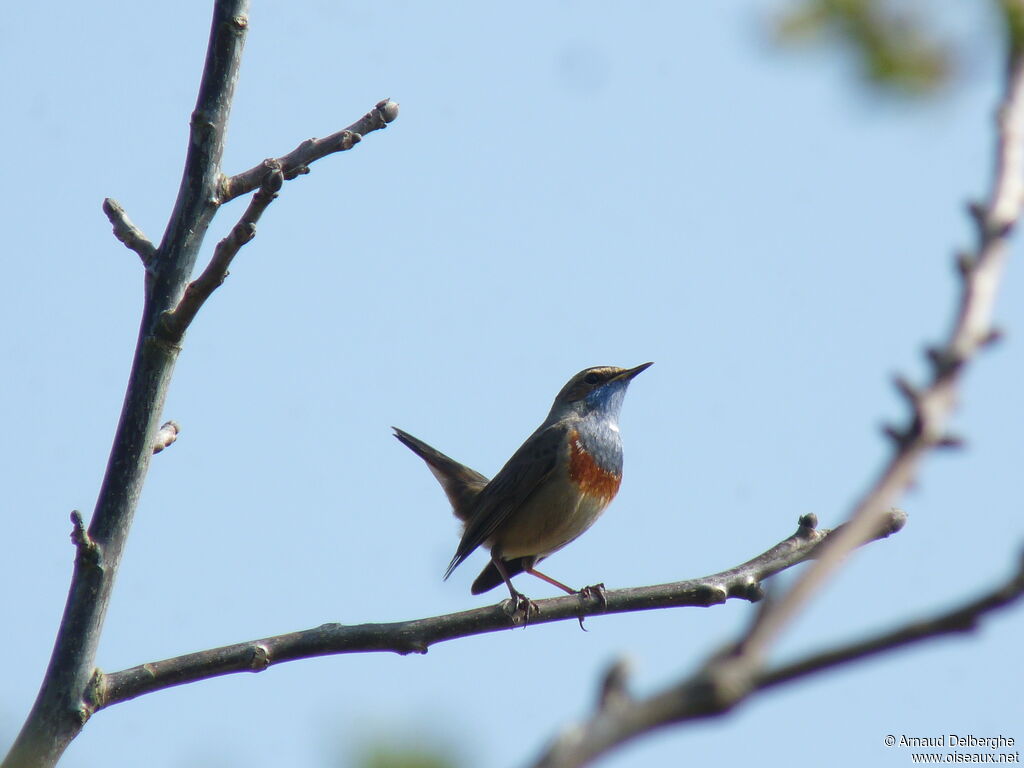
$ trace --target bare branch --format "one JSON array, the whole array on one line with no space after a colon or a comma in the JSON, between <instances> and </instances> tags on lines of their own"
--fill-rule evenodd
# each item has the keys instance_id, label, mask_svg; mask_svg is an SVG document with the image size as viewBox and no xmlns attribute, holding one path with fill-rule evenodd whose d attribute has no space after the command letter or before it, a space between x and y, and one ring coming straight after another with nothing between
<instances>
[{"instance_id":1,"label":"bare branch","mask_svg":"<svg viewBox=\"0 0 1024 768\"><path fill-rule=\"evenodd\" d=\"M94 697L95 659L103 624L124 547L153 452L159 422L179 348L155 337L155 328L162 313L176 303L195 264L196 255L217 207L215 183L218 178L228 117L247 27L248 0L216 0L203 74L191 122L186 162L176 203L158 251L148 257L145 301L137 345L122 410L96 505L85 537L80 517L75 521L78 553L66 604L48 667L35 702L2 766L45 768L55 765L92 713L88 702ZM136 243L135 234L113 204L105 206L117 230ZM82 553L96 554L95 567L89 567Z\"/></svg>"},{"instance_id":2,"label":"bare branch","mask_svg":"<svg viewBox=\"0 0 1024 768\"><path fill-rule=\"evenodd\" d=\"M180 427L174 420L166 422L162 425L157 433L153 448L153 453L156 454L161 452L175 442L180 431Z\"/></svg>"},{"instance_id":3,"label":"bare branch","mask_svg":"<svg viewBox=\"0 0 1024 768\"><path fill-rule=\"evenodd\" d=\"M629 659L622 657L613 662L606 670L601 682L597 704L598 711L621 707L633 701L628 686L631 665Z\"/></svg>"},{"instance_id":4,"label":"bare branch","mask_svg":"<svg viewBox=\"0 0 1024 768\"><path fill-rule=\"evenodd\" d=\"M566 730L549 746L534 764L534 768L574 768L588 764L598 757L642 734L667 726L717 715L730 710L756 693L826 670L942 636L967 632L976 628L982 618L999 609L1011 605L1024 597L1024 562L1022 558L1014 575L1006 582L980 597L954 609L926 619L908 623L893 630L809 656L794 662L761 672L748 679L736 675L737 668L719 654L694 675L647 699L635 700L623 695L616 696L614 706L601 706L589 721Z\"/></svg>"},{"instance_id":5,"label":"bare branch","mask_svg":"<svg viewBox=\"0 0 1024 768\"><path fill-rule=\"evenodd\" d=\"M383 128L398 117L398 103L386 99L377 103L372 110L347 128L321 140L308 139L289 154L277 159L267 159L257 166L231 178L220 178L219 200L221 204L259 187L258 191L228 236L218 243L210 263L199 277L189 285L177 306L163 315L160 326L160 332L163 338L172 343L178 343L204 303L228 276L230 263L241 248L255 236L255 224L280 190L284 181L308 172L308 164L331 153L348 150L361 140L363 134Z\"/></svg>"},{"instance_id":6,"label":"bare branch","mask_svg":"<svg viewBox=\"0 0 1024 768\"><path fill-rule=\"evenodd\" d=\"M1019 217L1024 196L1024 60L1020 35L1011 28L1005 91L997 115L997 135L994 177L986 202L968 207L976 225L977 239L975 252L958 254L956 261L962 285L955 320L944 344L927 350L932 370L926 386L919 389L900 376L895 384L910 406L911 414L905 426L885 428L893 440L893 454L875 481L856 504L843 533L832 538L826 553L815 562L780 600L747 639L745 663L756 666L786 625L855 548L866 540L884 513L913 482L923 456L933 448L959 446L962 440L945 432L956 403L960 376L965 366L998 335L991 323L996 296L1008 251L1008 238ZM1007 9L1021 16L1024 0L1005 0Z\"/></svg>"},{"instance_id":7,"label":"bare branch","mask_svg":"<svg viewBox=\"0 0 1024 768\"><path fill-rule=\"evenodd\" d=\"M264 176L259 191L254 195L242 216L229 233L216 247L212 259L200 276L189 284L176 308L163 314L161 330L165 337L172 342L179 342L201 307L210 296L226 279L231 262L240 249L255 237L256 223L276 197L283 183L283 175L279 164L274 160L266 160L263 165Z\"/></svg>"},{"instance_id":8,"label":"bare branch","mask_svg":"<svg viewBox=\"0 0 1024 768\"><path fill-rule=\"evenodd\" d=\"M32 709L4 762L2 768L53 767L93 712L104 676L95 669L96 653L117 570L152 455L173 443L178 427L172 421L157 429L183 335L202 305L225 278L234 255L254 236L256 222L286 179L307 171L308 164L329 153L349 149L365 134L384 127L398 116L398 105L386 99L348 129L324 140L305 142L280 162L272 160L229 180L221 170L226 130L248 24L248 0L214 0L213 18L199 92L191 118L185 166L175 204L159 247L154 248L116 202L108 199L103 206L119 240L139 254L146 266L145 299L138 340L127 390L103 482L88 529L77 512L74 516L74 538L78 554L66 605L49 666ZM261 187L228 237L219 243L209 265L195 281L188 285L208 227L223 202L257 188Z\"/></svg>"},{"instance_id":9,"label":"bare branch","mask_svg":"<svg viewBox=\"0 0 1024 768\"><path fill-rule=\"evenodd\" d=\"M383 129L397 118L399 111L398 103L384 98L361 118L346 128L323 139L309 139L303 142L291 152L275 160L282 171L285 180L290 180L300 175L308 173L310 164L329 154L348 150L361 141L363 136L373 131ZM229 178L223 179L220 190L220 201L224 203L243 195L260 185L265 173L265 164L268 160L263 163Z\"/></svg>"},{"instance_id":10,"label":"bare branch","mask_svg":"<svg viewBox=\"0 0 1024 768\"><path fill-rule=\"evenodd\" d=\"M165 688L237 672L260 671L274 664L325 655L385 651L400 653L426 653L431 645L463 637L511 629L520 626L519 615L510 613L508 602L453 614L396 623L350 625L328 624L312 629L212 649L102 675L94 689L96 698L89 705L95 710ZM796 533L762 554L737 567L707 577L661 585L604 591L605 601L566 596L536 601L538 612L530 617L531 626L609 613L635 612L668 607L701 607L724 603L728 598L758 600L762 593L760 581L816 555L818 548L833 532L815 529L813 515L804 516ZM886 529L877 531L881 539L902 528L907 517L899 510L891 510Z\"/></svg>"},{"instance_id":11,"label":"bare branch","mask_svg":"<svg viewBox=\"0 0 1024 768\"><path fill-rule=\"evenodd\" d=\"M1004 584L978 598L948 612L907 624L889 632L813 655L797 661L762 673L759 677L756 685L757 689L764 689L800 678L822 670L890 651L931 638L973 631L978 627L980 619L987 614L1011 605L1024 597L1024 557L1022 557L1016 573Z\"/></svg>"},{"instance_id":12,"label":"bare branch","mask_svg":"<svg viewBox=\"0 0 1024 768\"><path fill-rule=\"evenodd\" d=\"M114 236L127 247L137 253L145 267L149 268L156 254L156 248L153 244L129 218L121 205L111 198L106 198L103 203L103 210L113 227Z\"/></svg>"},{"instance_id":13,"label":"bare branch","mask_svg":"<svg viewBox=\"0 0 1024 768\"><path fill-rule=\"evenodd\" d=\"M773 670L762 668L768 650L789 622L854 549L875 534L887 508L909 486L924 455L932 448L959 445L959 439L944 432L955 404L960 374L979 352L999 336L991 325L995 299L1008 249L1008 237L1020 215L1024 189L1024 0L1002 0L1010 38L1006 87L997 120L998 133L994 179L987 201L968 208L977 228L976 252L959 254L956 261L961 281L961 293L954 324L944 344L927 350L932 369L928 385L919 389L900 376L894 383L912 411L906 426L885 428L895 445L891 459L854 508L849 521L818 547L819 558L797 580L792 589L761 611L741 641L711 659L697 674L648 699L600 710L589 722L563 733L535 764L547 768L581 766L621 744L660 727L724 713L755 692L843 664L931 638L972 629L983 615L1019 600L1024 593L1024 559L1012 580L978 599L927 621L912 623L861 642L846 645Z\"/></svg>"}]
</instances>

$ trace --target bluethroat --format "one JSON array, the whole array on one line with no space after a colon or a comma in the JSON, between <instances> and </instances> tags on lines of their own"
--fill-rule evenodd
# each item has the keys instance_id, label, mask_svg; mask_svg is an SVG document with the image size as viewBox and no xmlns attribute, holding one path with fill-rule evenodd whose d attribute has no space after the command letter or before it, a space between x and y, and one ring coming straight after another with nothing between
<instances>
[{"instance_id":1,"label":"bluethroat","mask_svg":"<svg viewBox=\"0 0 1024 768\"><path fill-rule=\"evenodd\" d=\"M649 362L630 369L606 366L587 368L571 378L556 397L547 418L521 446L492 480L456 461L397 427L394 436L424 460L445 491L455 514L464 524L461 541L446 571L445 579L482 544L490 550L491 560L471 586L472 594L481 594L505 582L516 606L526 601L528 617L530 603L512 584L511 577L527 572L572 595L577 591L535 569L534 565L579 537L594 523L615 496L621 483L623 457L618 418L629 381L653 364Z\"/></svg>"}]
</instances>

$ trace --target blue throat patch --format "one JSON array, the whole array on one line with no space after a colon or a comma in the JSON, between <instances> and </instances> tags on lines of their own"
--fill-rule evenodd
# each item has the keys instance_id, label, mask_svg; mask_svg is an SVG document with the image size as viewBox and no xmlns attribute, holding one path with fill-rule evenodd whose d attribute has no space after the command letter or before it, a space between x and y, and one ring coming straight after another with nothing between
<instances>
[{"instance_id":1,"label":"blue throat patch","mask_svg":"<svg viewBox=\"0 0 1024 768\"><path fill-rule=\"evenodd\" d=\"M603 470L621 474L623 463L622 443L618 428L618 418L629 381L615 381L592 392L585 399L587 411L577 426L582 446L594 459L597 465Z\"/></svg>"}]
</instances>

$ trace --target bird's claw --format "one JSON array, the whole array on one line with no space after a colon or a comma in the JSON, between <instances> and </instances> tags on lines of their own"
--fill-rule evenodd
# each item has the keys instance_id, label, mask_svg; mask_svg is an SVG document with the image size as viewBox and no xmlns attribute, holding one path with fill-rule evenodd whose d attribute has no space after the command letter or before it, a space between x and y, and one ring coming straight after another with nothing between
<instances>
[{"instance_id":1,"label":"bird's claw","mask_svg":"<svg viewBox=\"0 0 1024 768\"><path fill-rule=\"evenodd\" d=\"M583 612L586 608L588 602L593 601L597 603L600 612L603 612L607 607L607 601L604 584L599 582L599 584L587 586L576 592L580 599L580 608L581 612L578 617L580 627L583 631L587 631L584 625L585 616Z\"/></svg>"},{"instance_id":2,"label":"bird's claw","mask_svg":"<svg viewBox=\"0 0 1024 768\"><path fill-rule=\"evenodd\" d=\"M522 622L524 626L528 624L532 614L541 613L538 604L521 593L515 592L510 599L503 601L503 607L506 613L512 618L514 623L518 624L520 615L522 617Z\"/></svg>"},{"instance_id":3,"label":"bird's claw","mask_svg":"<svg viewBox=\"0 0 1024 768\"><path fill-rule=\"evenodd\" d=\"M583 602L595 601L601 611L607 610L607 597L605 587L603 583L587 586L581 589L578 594Z\"/></svg>"}]
</instances>

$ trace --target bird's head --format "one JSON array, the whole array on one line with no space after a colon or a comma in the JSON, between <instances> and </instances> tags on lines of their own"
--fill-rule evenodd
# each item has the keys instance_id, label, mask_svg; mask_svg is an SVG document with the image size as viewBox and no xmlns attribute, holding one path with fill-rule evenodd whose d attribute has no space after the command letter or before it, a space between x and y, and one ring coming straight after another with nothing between
<instances>
[{"instance_id":1,"label":"bird's head","mask_svg":"<svg viewBox=\"0 0 1024 768\"><path fill-rule=\"evenodd\" d=\"M578 373L569 380L556 397L548 419L557 418L573 413L583 416L596 411L605 412L611 419L616 419L626 390L631 380L654 363L650 362L629 369L610 366L601 366L588 368Z\"/></svg>"}]
</instances>

